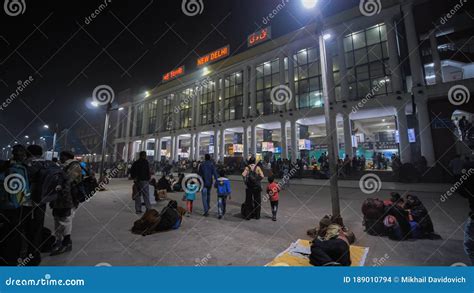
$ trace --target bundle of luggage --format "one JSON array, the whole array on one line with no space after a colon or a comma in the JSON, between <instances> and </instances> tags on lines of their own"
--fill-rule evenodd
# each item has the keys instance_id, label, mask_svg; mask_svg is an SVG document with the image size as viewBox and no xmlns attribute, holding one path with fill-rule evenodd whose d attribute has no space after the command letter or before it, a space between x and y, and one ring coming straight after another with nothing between
<instances>
[{"instance_id":1,"label":"bundle of luggage","mask_svg":"<svg viewBox=\"0 0 474 293\"><path fill-rule=\"evenodd\" d=\"M350 246L355 242L355 237L354 233L348 230L347 227L344 227L341 219L326 215L320 222L318 227L308 230L307 234L315 239L311 243L311 253L309 256L310 263L315 266L351 266Z\"/></svg>"},{"instance_id":2,"label":"bundle of luggage","mask_svg":"<svg viewBox=\"0 0 474 293\"><path fill-rule=\"evenodd\" d=\"M404 200L398 193L392 193L390 199L386 200L381 200L377 198L369 198L364 201L362 207L362 212L364 217L363 222L365 230L369 235L378 236L387 236L393 240L420 239L440 239L441 237L435 233L432 221L426 208L417 196L408 194Z\"/></svg>"},{"instance_id":3,"label":"bundle of luggage","mask_svg":"<svg viewBox=\"0 0 474 293\"><path fill-rule=\"evenodd\" d=\"M159 232L174 230L178 229L181 225L183 216L186 212L184 208L178 207L177 201L171 200L165 208L160 213L153 209L149 210L138 220L134 222L132 229L132 233L137 234L144 236L150 235Z\"/></svg>"}]
</instances>

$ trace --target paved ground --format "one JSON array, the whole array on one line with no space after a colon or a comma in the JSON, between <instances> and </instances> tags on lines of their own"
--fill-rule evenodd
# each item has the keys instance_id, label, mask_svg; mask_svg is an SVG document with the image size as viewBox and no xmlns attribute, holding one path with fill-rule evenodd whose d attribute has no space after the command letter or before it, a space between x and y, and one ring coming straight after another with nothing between
<instances>
[{"instance_id":1,"label":"paved ground","mask_svg":"<svg viewBox=\"0 0 474 293\"><path fill-rule=\"evenodd\" d=\"M331 211L330 206L329 189L324 181L312 184L310 180L293 180L290 188L281 193L278 222L272 222L270 218L269 202L264 203L264 212L261 220L244 221L240 217L240 204L244 198L243 182L233 180L233 198L228 207L228 213L223 220L217 220L215 211L207 218L201 217L202 205L199 197L195 204L195 214L190 218L186 218L180 230L145 237L134 235L130 232L131 225L137 218L131 198L131 181L116 178L108 187L108 191L100 193L89 202L81 206L76 215L74 222L73 239L74 247L71 253L53 257L45 256L42 265L56 266L61 265L93 266L99 263L108 263L114 266L183 266L206 265L229 266L261 266L265 264L299 238L307 239L306 230L316 225L320 218ZM468 213L468 207L465 201L457 196L453 196L445 202L440 202L440 196L450 187L446 185L399 185L392 183L383 185L383 189L375 195L381 198L388 197L389 190L396 189L401 192L410 191L420 197L431 214L436 232L442 236L442 240L423 240L398 242L383 238L370 236L363 232L360 208L363 200L368 197L358 188L358 182L346 182L340 189L342 214L345 222L354 232L358 238L356 244L370 247L370 252L365 265L404 266L446 266L460 262L467 263L468 260L463 251L463 225ZM179 201L183 193L176 193L169 196ZM52 217L48 215L46 225L52 228ZM159 210L167 203L161 202L154 206Z\"/></svg>"}]
</instances>

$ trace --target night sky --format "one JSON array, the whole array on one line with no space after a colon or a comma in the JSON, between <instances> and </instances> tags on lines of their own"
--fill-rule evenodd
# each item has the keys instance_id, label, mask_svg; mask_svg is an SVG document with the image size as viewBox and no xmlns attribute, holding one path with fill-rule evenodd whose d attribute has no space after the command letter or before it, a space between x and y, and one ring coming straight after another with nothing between
<instances>
[{"instance_id":1,"label":"night sky","mask_svg":"<svg viewBox=\"0 0 474 293\"><path fill-rule=\"evenodd\" d=\"M34 81L19 96L0 112L0 148L26 135L39 138L42 124L59 124L59 128L70 128L83 119L104 119L99 109L88 109L85 105L95 87L102 84L110 85L117 94L124 89L131 88L137 93L152 88L160 82L162 74L184 63L188 73L194 70L196 60L199 56L230 43L231 55L246 50L246 37L263 26L262 21L282 0L235 0L231 1L205 0L203 14L192 17L186 16L181 9L182 0L107 1L107 6L95 19L85 20L105 1L39 1L25 0L26 8L24 14L12 17L0 10L1 29L0 38L0 103L6 100L16 89L18 80L25 81L31 76ZM273 39L306 25L314 16L314 11L305 10L299 0L290 0L271 22ZM325 16L360 4L358 0L321 0L319 6Z\"/></svg>"}]
</instances>

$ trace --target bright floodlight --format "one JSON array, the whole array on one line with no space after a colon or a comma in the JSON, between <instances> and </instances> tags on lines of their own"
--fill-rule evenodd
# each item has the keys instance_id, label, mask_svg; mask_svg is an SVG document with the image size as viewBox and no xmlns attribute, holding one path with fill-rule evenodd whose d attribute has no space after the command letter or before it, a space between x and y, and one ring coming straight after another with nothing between
<instances>
[{"instance_id":1,"label":"bright floodlight","mask_svg":"<svg viewBox=\"0 0 474 293\"><path fill-rule=\"evenodd\" d=\"M93 107L99 107L99 106L98 102L94 101L92 101L91 104Z\"/></svg>"},{"instance_id":2,"label":"bright floodlight","mask_svg":"<svg viewBox=\"0 0 474 293\"><path fill-rule=\"evenodd\" d=\"M25 139L29 139L29 136L27 135L24 136Z\"/></svg>"},{"instance_id":3,"label":"bright floodlight","mask_svg":"<svg viewBox=\"0 0 474 293\"><path fill-rule=\"evenodd\" d=\"M329 40L331 38L331 34L327 33L328 34L324 34L323 37L324 40Z\"/></svg>"},{"instance_id":4,"label":"bright floodlight","mask_svg":"<svg viewBox=\"0 0 474 293\"><path fill-rule=\"evenodd\" d=\"M49 125L45 125L43 126L45 129L49 129Z\"/></svg>"},{"instance_id":5,"label":"bright floodlight","mask_svg":"<svg viewBox=\"0 0 474 293\"><path fill-rule=\"evenodd\" d=\"M318 1L319 0L302 0L302 2L303 6L307 9L311 9L315 7Z\"/></svg>"},{"instance_id":6,"label":"bright floodlight","mask_svg":"<svg viewBox=\"0 0 474 293\"><path fill-rule=\"evenodd\" d=\"M123 111L124 109L124 107L121 107L117 110L119 111Z\"/></svg>"}]
</instances>

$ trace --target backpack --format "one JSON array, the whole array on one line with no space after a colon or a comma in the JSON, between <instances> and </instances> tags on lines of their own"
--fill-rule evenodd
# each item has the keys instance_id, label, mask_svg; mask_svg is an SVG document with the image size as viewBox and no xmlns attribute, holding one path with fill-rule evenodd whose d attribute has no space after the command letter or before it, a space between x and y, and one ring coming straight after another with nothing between
<instances>
[{"instance_id":1,"label":"backpack","mask_svg":"<svg viewBox=\"0 0 474 293\"><path fill-rule=\"evenodd\" d=\"M20 207L31 200L30 186L29 181L27 169L24 165L17 163L7 163L4 168L3 172L0 172L0 209L5 210L16 209Z\"/></svg>"},{"instance_id":2,"label":"backpack","mask_svg":"<svg viewBox=\"0 0 474 293\"><path fill-rule=\"evenodd\" d=\"M40 182L42 182L41 191L41 204L49 203L61 197L66 189L67 180L67 173L58 165L53 163L48 165L40 171Z\"/></svg>"},{"instance_id":3,"label":"backpack","mask_svg":"<svg viewBox=\"0 0 474 293\"><path fill-rule=\"evenodd\" d=\"M260 178L256 171L256 170L258 167L256 164L253 169L248 166L249 170L247 176L245 177L245 181L247 188L252 189L259 189L260 187Z\"/></svg>"}]
</instances>

